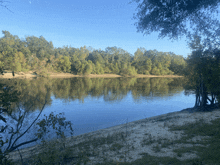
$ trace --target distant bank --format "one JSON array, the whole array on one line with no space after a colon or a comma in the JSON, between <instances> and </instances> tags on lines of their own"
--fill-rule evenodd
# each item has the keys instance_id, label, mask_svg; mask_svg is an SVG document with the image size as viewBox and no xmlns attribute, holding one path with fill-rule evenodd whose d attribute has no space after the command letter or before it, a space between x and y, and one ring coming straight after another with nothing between
<instances>
[{"instance_id":1,"label":"distant bank","mask_svg":"<svg viewBox=\"0 0 220 165\"><path fill-rule=\"evenodd\" d=\"M80 75L76 75L69 73L55 73L49 72L43 75L38 74L32 71L30 71L26 73L22 72L16 73L15 72L14 77L11 72L5 73L3 74L5 75L0 75L0 78L4 78L8 79L15 78L29 78L42 77L59 78L64 78L79 77L83 77L96 78L100 77L101 78L109 78L126 77L134 77L139 78L156 77L182 77L184 76L172 75L148 75L138 74L134 76L123 76L115 74L98 74Z\"/></svg>"}]
</instances>

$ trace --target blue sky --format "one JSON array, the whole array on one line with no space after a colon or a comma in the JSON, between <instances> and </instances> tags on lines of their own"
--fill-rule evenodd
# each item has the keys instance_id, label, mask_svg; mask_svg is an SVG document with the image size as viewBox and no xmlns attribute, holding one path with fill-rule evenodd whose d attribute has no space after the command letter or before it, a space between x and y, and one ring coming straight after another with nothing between
<instances>
[{"instance_id":1,"label":"blue sky","mask_svg":"<svg viewBox=\"0 0 220 165\"><path fill-rule=\"evenodd\" d=\"M137 21L133 19L133 15L136 11L137 4L133 3L129 4L130 0L52 0L7 0L11 3L6 3L11 12L4 8L1 8L0 13L1 17L0 30L6 30L14 35L18 35L20 39L28 36L36 36L38 37L42 35L47 41L52 41L54 46L54 47L71 46L77 48L84 46L90 46L96 49L100 49L105 50L106 47L111 46L109 47L116 46L121 48L132 54L140 47L143 47L147 50L154 49L165 52L173 52L178 55L183 55L185 58L191 52L187 45L184 38L181 40L172 42L166 38L158 40L158 33L153 33L150 35L145 36L141 33L137 33L137 30L134 24ZM4 35L0 34L0 38Z\"/></svg>"}]
</instances>

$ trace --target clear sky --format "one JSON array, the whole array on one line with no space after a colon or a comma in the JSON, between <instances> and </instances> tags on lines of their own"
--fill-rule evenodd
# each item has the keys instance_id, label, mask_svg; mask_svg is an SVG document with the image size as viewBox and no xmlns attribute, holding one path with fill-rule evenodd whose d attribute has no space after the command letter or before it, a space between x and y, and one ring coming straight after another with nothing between
<instances>
[{"instance_id":1,"label":"clear sky","mask_svg":"<svg viewBox=\"0 0 220 165\"><path fill-rule=\"evenodd\" d=\"M0 12L1 17L0 30L7 30L13 35L18 35L20 39L28 36L34 36L38 37L42 35L47 41L52 41L55 47L71 46L79 49L82 46L90 46L96 49L100 49L105 50L106 47L112 47L114 46L122 48L132 54L140 47L143 47L148 50L156 49L157 51L168 52L173 52L178 55L183 55L185 58L191 52L187 45L184 38L181 40L172 42L167 38L158 40L158 33L153 33L150 35L145 36L141 33L137 33L137 30L134 24L137 21L133 19L133 15L136 11L137 4L133 3L129 4L130 0L8 0L10 3L5 3L12 12L11 12L6 9L1 7ZM0 37L3 36L1 32Z\"/></svg>"}]
</instances>

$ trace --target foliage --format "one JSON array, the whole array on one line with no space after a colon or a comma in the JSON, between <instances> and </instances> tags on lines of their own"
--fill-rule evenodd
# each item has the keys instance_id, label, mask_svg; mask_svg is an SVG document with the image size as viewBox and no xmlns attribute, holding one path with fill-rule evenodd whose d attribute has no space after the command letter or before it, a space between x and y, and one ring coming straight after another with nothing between
<instances>
[{"instance_id":1,"label":"foliage","mask_svg":"<svg viewBox=\"0 0 220 165\"><path fill-rule=\"evenodd\" d=\"M187 61L187 69L185 74L188 79L189 82L191 82L187 87L188 89L193 90L196 95L196 101L195 106L207 107L209 101L210 105L214 105L215 101L216 102L220 92L218 85L220 82L219 75L220 71L219 64L219 53L218 55L219 50L211 51L208 49L202 44L201 37L195 35L194 39L190 45L193 51L192 52L190 56L188 56ZM210 94L211 98L210 100L209 96Z\"/></svg>"},{"instance_id":2,"label":"foliage","mask_svg":"<svg viewBox=\"0 0 220 165\"><path fill-rule=\"evenodd\" d=\"M39 120L36 124L39 128L35 134L39 139L42 139L42 143L43 150L38 154L34 156L34 160L35 164L56 164L65 163L69 156L72 151L70 148L66 147L66 137L65 132L69 132L71 136L73 136L73 132L72 125L70 121L65 121L66 119L67 118L63 117L64 113L61 113L57 115L54 115L52 111L49 116L44 115L45 119ZM53 130L55 131L56 137L51 137L47 137L51 134L48 133L52 131ZM67 128L69 128L69 131L67 131ZM53 133L52 132L52 136L55 134ZM48 138L50 139L48 142Z\"/></svg>"},{"instance_id":3,"label":"foliage","mask_svg":"<svg viewBox=\"0 0 220 165\"><path fill-rule=\"evenodd\" d=\"M61 143L65 149L65 135L68 128L70 135L73 135L73 131L72 127L71 122L67 121L65 117L61 116L64 114L55 115L51 112L48 117L45 114L45 119L39 120L35 123L41 114L47 102L49 94L49 89L47 89L46 96L44 97L45 101L44 105L42 107L40 100L39 95L34 98L37 100L41 106L41 110L39 112L36 117L34 117L32 121L26 121L29 119L32 112L30 111L32 107L35 102L34 100L29 99L30 106L25 105L25 103L21 101L22 98L20 92L18 92L16 87L9 87L5 85L0 85L2 86L0 94L1 105L0 112L0 120L4 122L4 125L1 126L0 134L0 146L1 144L0 153L0 164L11 164L11 162L8 158L8 154L13 151L23 146L37 141L41 139L43 143L47 143L46 138L51 129L54 129L56 134L56 138L62 138ZM30 138L23 141L19 141L22 137L26 136L26 134L30 133L32 127L38 127L37 133L34 135L37 137L28 137ZM16 107L13 106L13 101L16 105ZM26 94L26 98L33 98L29 97ZM19 86L22 84L16 82ZM22 156L21 161L23 162Z\"/></svg>"},{"instance_id":4,"label":"foliage","mask_svg":"<svg viewBox=\"0 0 220 165\"><path fill-rule=\"evenodd\" d=\"M146 34L150 34L152 32L160 32L158 37L162 38L167 36L171 39L177 39L181 36L186 35L191 36L191 30L199 31L205 36L210 38L213 31L219 32L219 21L213 19L213 13L218 13L218 9L220 2L219 0L199 0L201 1L195 0L179 0L181 1L173 0L167 0L163 1L159 0L133 0L138 3L137 12L134 17L137 21L136 25L139 32ZM190 28L188 27L186 23L190 23Z\"/></svg>"},{"instance_id":5,"label":"foliage","mask_svg":"<svg viewBox=\"0 0 220 165\"><path fill-rule=\"evenodd\" d=\"M58 62L57 66L57 70L60 71L61 71L65 73L66 72L70 72L71 68L71 63L69 59L69 57L65 56L61 57L60 56L58 60L57 64Z\"/></svg>"},{"instance_id":6,"label":"foliage","mask_svg":"<svg viewBox=\"0 0 220 165\"><path fill-rule=\"evenodd\" d=\"M2 74L4 70L10 70L16 72L26 72L30 70L36 71L41 77L48 77L47 71L70 73L81 75L98 74L111 73L123 75L133 76L137 74L152 74L161 75L169 74L173 72L176 74L182 74L185 67L185 60L180 56L170 52L170 53L159 52L155 50L147 50L139 47L133 56L123 49L116 47L108 47L104 50L90 50L86 46L78 48L68 47L58 48L54 48L52 42L48 42L43 36L37 37L33 36L29 36L22 40L6 31L2 31L4 36L0 39L0 71ZM156 66L159 70L155 70Z\"/></svg>"},{"instance_id":7,"label":"foliage","mask_svg":"<svg viewBox=\"0 0 220 165\"><path fill-rule=\"evenodd\" d=\"M1 89L0 94L0 122L3 121L4 123L4 125L1 125L0 136L0 164L11 164L11 161L6 157L7 155L7 153L2 150L2 147L6 144L10 142L9 139L5 139L5 141L1 133L5 133L8 128L6 116L5 118L4 114L9 114L11 113L10 106L12 102L16 102L18 99L19 92L13 90L13 87L10 87L3 84L0 84Z\"/></svg>"},{"instance_id":8,"label":"foliage","mask_svg":"<svg viewBox=\"0 0 220 165\"><path fill-rule=\"evenodd\" d=\"M45 115L44 114L45 119L40 120L35 124L39 126L39 128L36 134L35 135L40 139L44 139L41 141L45 141L45 136L49 133L51 129L55 130L56 136L57 139L61 138L65 138L64 134L64 130L68 129L67 128L67 126L70 130L70 134L73 135L73 131L72 127L71 122L67 121L65 121L66 119L67 118L63 117L64 113L61 113L57 115L54 115L52 111L48 117Z\"/></svg>"},{"instance_id":9,"label":"foliage","mask_svg":"<svg viewBox=\"0 0 220 165\"><path fill-rule=\"evenodd\" d=\"M189 46L193 51L187 60L187 68L185 61L180 56L178 57L172 56L170 65L168 68L176 74L184 75L188 77L188 87L194 90L196 95L196 101L195 106L203 109L207 109L208 100L211 106L213 106L219 96L220 90L217 88L215 90L214 85L218 87L219 79L219 63L220 23L218 19L214 19L214 14L218 13L220 1L218 0L203 0L199 1L195 0L179 0L181 1L173 0L167 0L163 1L157 0L147 0L149 1L135 0L138 4L138 11L136 15L137 23L137 30L145 34L149 34L153 32L160 32L158 37L162 38L167 36L171 39L177 39L184 35L187 37ZM160 71L160 67L156 61L153 61L154 65L153 69L151 73L154 74L164 73ZM189 28L187 23L191 24ZM212 98L208 98L210 94Z\"/></svg>"},{"instance_id":10,"label":"foliage","mask_svg":"<svg viewBox=\"0 0 220 165\"><path fill-rule=\"evenodd\" d=\"M49 142L44 142L43 146L41 147L43 148L40 153L32 156L28 162L28 163L32 163L38 165L46 165L44 164L51 165L55 165L64 164L68 163L68 160L71 160L73 156L72 157L73 149L69 147L63 147L59 141L55 141L51 142L51 141Z\"/></svg>"},{"instance_id":11,"label":"foliage","mask_svg":"<svg viewBox=\"0 0 220 165\"><path fill-rule=\"evenodd\" d=\"M46 69L41 70L40 72L36 72L39 77L49 77L50 74L48 73Z\"/></svg>"},{"instance_id":12,"label":"foliage","mask_svg":"<svg viewBox=\"0 0 220 165\"><path fill-rule=\"evenodd\" d=\"M14 87L9 87L5 85L1 85L3 86L3 88L1 92L1 115L3 111L4 113L0 116L2 121L4 122L4 124L1 128L1 133L5 134L5 136L0 135L1 143L1 163L7 161L7 157L6 157L8 154L21 146L31 143L37 140L38 139L34 139L28 140L24 142L18 142L18 140L24 136L29 130L32 126L36 120L32 120L34 121L28 127L24 128L24 119L29 115L28 110L24 111L17 105L17 110L14 110L12 106L11 106L13 102L17 103L19 99L20 94L16 91ZM42 111L41 109L41 111L37 118L38 118ZM16 124L13 126L12 122Z\"/></svg>"}]
</instances>

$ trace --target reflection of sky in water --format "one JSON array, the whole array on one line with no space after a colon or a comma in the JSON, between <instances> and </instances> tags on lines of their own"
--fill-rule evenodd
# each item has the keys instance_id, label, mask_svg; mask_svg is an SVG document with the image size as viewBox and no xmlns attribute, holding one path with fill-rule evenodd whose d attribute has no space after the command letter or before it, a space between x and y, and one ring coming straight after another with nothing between
<instances>
[{"instance_id":1,"label":"reflection of sky in water","mask_svg":"<svg viewBox=\"0 0 220 165\"><path fill-rule=\"evenodd\" d=\"M167 113L181 110L189 107L193 107L194 103L194 95L186 96L185 97L184 92L181 92L172 96L160 97L156 97L150 98L147 101L146 98L140 97L139 101L135 101L132 96L131 92L120 101L114 101L108 102L104 101L104 97L93 97L89 96L85 98L83 103L77 100L66 103L60 99L56 99L52 97L53 101L51 106L46 108L43 113L48 114L51 112L55 112L56 115L61 112L65 113L66 120L70 121L73 123L75 131L75 135L92 131L120 124L126 123L126 119L129 122L145 118Z\"/></svg>"},{"instance_id":2,"label":"reflection of sky in water","mask_svg":"<svg viewBox=\"0 0 220 165\"><path fill-rule=\"evenodd\" d=\"M46 106L40 117L41 120L44 114L47 115L54 111L54 115L64 112L64 116L66 117L66 121L71 121L73 125L74 135L77 135L117 125L126 123L127 119L129 122L163 114L176 111L179 111L186 108L194 106L194 95L186 96L183 91L176 94L170 96L158 97L151 97L147 99L141 96L138 101L133 98L130 91L122 100L118 101L112 101L108 102L104 101L104 96L100 97L95 97L89 96L84 99L84 103L78 100L67 102L61 99L57 99L52 95L52 102L51 106ZM30 116L32 122L35 117L33 117L38 115L39 111L34 111L36 112ZM31 133L27 136L32 139L35 134ZM51 133L52 137L55 133Z\"/></svg>"}]
</instances>

